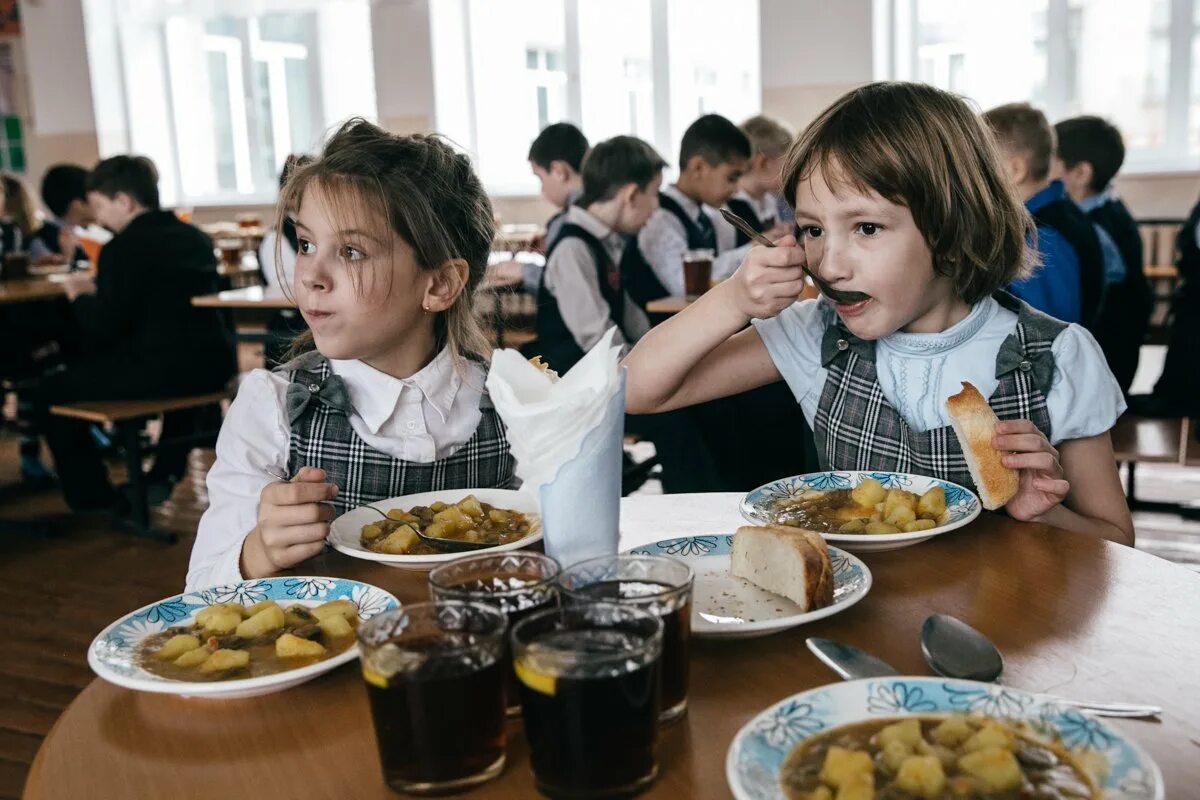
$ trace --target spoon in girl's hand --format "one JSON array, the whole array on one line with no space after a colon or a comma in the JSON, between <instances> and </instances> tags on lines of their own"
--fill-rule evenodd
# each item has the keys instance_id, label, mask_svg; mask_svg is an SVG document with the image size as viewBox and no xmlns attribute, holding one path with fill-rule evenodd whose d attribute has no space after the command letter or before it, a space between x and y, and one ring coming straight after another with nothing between
<instances>
[{"instance_id":1,"label":"spoon in girl's hand","mask_svg":"<svg viewBox=\"0 0 1200 800\"><path fill-rule=\"evenodd\" d=\"M866 300L869 296L859 292L844 292L834 289L826 282L821 279L808 268L807 264L802 264L802 268L809 277L823 294L836 303L846 305L851 305ZM773 248L777 245L755 229L747 222L739 216L726 208L720 208L723 218L753 241L767 247Z\"/></svg>"},{"instance_id":2,"label":"spoon in girl's hand","mask_svg":"<svg viewBox=\"0 0 1200 800\"><path fill-rule=\"evenodd\" d=\"M962 621L950 615L936 614L925 619L920 635L922 651L927 663L934 672L944 677L990 682L997 682L1003 670L1003 659L998 649L985 635ZM1156 706L1119 703L1093 703L1055 698L1056 702L1098 715L1111 717L1154 718L1161 716L1162 709Z\"/></svg>"},{"instance_id":3,"label":"spoon in girl's hand","mask_svg":"<svg viewBox=\"0 0 1200 800\"><path fill-rule=\"evenodd\" d=\"M292 479L272 468L266 468L267 474L276 479L283 482L290 483ZM359 507L368 509L375 513L379 514L383 519L390 519L385 512L373 506L367 505ZM319 503L326 504L333 506L332 501L318 501Z\"/></svg>"}]
</instances>

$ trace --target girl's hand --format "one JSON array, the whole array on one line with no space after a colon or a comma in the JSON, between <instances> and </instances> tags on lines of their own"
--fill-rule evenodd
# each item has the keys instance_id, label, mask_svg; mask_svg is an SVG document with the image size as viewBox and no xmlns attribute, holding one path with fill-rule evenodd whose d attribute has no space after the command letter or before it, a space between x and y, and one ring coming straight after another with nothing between
<instances>
[{"instance_id":1,"label":"girl's hand","mask_svg":"<svg viewBox=\"0 0 1200 800\"><path fill-rule=\"evenodd\" d=\"M796 301L805 288L805 273L803 268L806 263L805 250L798 246L794 237L789 235L780 239L774 248L754 246L730 280L733 301L739 311L749 319L753 318L764 319L772 318Z\"/></svg>"},{"instance_id":2,"label":"girl's hand","mask_svg":"<svg viewBox=\"0 0 1200 800\"><path fill-rule=\"evenodd\" d=\"M303 467L290 482L277 482L267 485L261 492L258 513L258 523L244 541L240 569L245 578L263 577L295 565L321 552L334 514L333 506L320 502L337 497L337 486L326 482L325 471L312 467Z\"/></svg>"},{"instance_id":3,"label":"girl's hand","mask_svg":"<svg viewBox=\"0 0 1200 800\"><path fill-rule=\"evenodd\" d=\"M992 443L993 447L1006 454L1001 458L1004 466L1019 471L1019 490L1005 507L1012 518L1024 521L1039 521L1040 517L1063 502L1070 491L1070 484L1065 479L1058 452L1049 442L1043 433L1029 420L1022 419L997 422Z\"/></svg>"}]
</instances>

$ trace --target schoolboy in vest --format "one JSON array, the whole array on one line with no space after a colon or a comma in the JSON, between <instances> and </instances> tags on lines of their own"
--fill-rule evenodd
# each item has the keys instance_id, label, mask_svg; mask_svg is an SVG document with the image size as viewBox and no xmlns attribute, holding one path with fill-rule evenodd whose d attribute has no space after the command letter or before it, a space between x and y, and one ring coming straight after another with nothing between
<instances>
[{"instance_id":1,"label":"schoolboy in vest","mask_svg":"<svg viewBox=\"0 0 1200 800\"><path fill-rule=\"evenodd\" d=\"M774 239L791 232L792 224L780 216L781 184L780 179L783 162L793 138L791 132L780 123L764 115L758 115L745 120L739 127L750 142L753 154L738 184L738 190L727 204L729 209L747 222L756 231ZM749 236L737 229L735 242L739 246L749 243Z\"/></svg>"},{"instance_id":2,"label":"schoolboy in vest","mask_svg":"<svg viewBox=\"0 0 1200 800\"><path fill-rule=\"evenodd\" d=\"M87 259L87 255L79 245L75 233L76 227L86 227L95 221L86 197L87 169L71 164L57 164L48 169L42 180L41 187L42 200L52 216L35 232L30 243L30 255L37 262L61 261L69 263Z\"/></svg>"},{"instance_id":3,"label":"schoolboy in vest","mask_svg":"<svg viewBox=\"0 0 1200 800\"><path fill-rule=\"evenodd\" d=\"M1044 114L1027 103L1012 103L992 109L982 116L997 142L1001 158L1019 198L1036 222L1039 265L1031 274L1010 284L1009 291L1032 306L1065 322L1078 322L1090 327L1099 306L1104 280L1104 264L1098 236L1084 214L1067 195L1062 181L1049 178L1050 163L1054 150L1054 133Z\"/></svg>"},{"instance_id":4,"label":"schoolboy in vest","mask_svg":"<svg viewBox=\"0 0 1200 800\"><path fill-rule=\"evenodd\" d=\"M725 278L733 273L749 251L750 245L736 246L736 229L722 218L717 210L733 196L752 155L751 145L745 134L729 120L715 113L699 117L683 134L680 151L680 174L675 184L667 187L659 194L660 209L650 219L638 237L639 248L652 269L644 285L631 285L631 293L641 305L659 296L685 296L683 260L687 250L710 249L716 254L712 270L713 279Z\"/></svg>"},{"instance_id":5,"label":"schoolboy in vest","mask_svg":"<svg viewBox=\"0 0 1200 800\"><path fill-rule=\"evenodd\" d=\"M1119 130L1098 116L1081 116L1056 123L1057 152L1052 162L1052 175L1063 180L1067 193L1097 227L1102 246L1106 252L1106 291L1095 327L1096 337L1123 392L1127 394L1137 368L1140 348L1148 328L1153 299L1143 272L1143 245L1137 223L1110 185L1123 163L1125 150Z\"/></svg>"},{"instance_id":6,"label":"schoolboy in vest","mask_svg":"<svg viewBox=\"0 0 1200 800\"><path fill-rule=\"evenodd\" d=\"M641 258L631 237L639 231L658 207L658 197L665 161L646 143L632 136L618 136L596 145L582 164L582 192L576 204L567 209L557 237L551 246L538 294L537 339L541 355L559 373L567 372L613 325L619 329L615 341L631 345L649 329L648 319L624 288L623 271L629 270L628 260Z\"/></svg>"}]
</instances>

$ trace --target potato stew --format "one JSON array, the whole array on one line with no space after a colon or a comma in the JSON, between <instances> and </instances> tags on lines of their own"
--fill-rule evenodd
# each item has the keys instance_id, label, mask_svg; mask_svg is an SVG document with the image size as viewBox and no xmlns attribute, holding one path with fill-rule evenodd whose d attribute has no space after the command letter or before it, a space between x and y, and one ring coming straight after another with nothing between
<instances>
[{"instance_id":1,"label":"potato stew","mask_svg":"<svg viewBox=\"0 0 1200 800\"><path fill-rule=\"evenodd\" d=\"M776 523L824 533L863 534L886 534L930 530L945 522L946 510L945 491L940 487L933 487L920 496L902 489L886 489L877 479L866 477L855 488L823 491L812 490L795 497L779 501L774 508Z\"/></svg>"},{"instance_id":2,"label":"potato stew","mask_svg":"<svg viewBox=\"0 0 1200 800\"><path fill-rule=\"evenodd\" d=\"M441 553L417 536L418 531L428 537L438 537L494 545L508 544L529 535L534 527L530 516L516 511L501 509L480 501L472 494L453 504L435 502L428 506L417 506L408 510L392 509L387 512L388 520L380 520L363 526L361 536L362 547L375 552L396 555L427 555Z\"/></svg>"},{"instance_id":3,"label":"potato stew","mask_svg":"<svg viewBox=\"0 0 1200 800\"><path fill-rule=\"evenodd\" d=\"M345 651L354 643L358 617L357 607L350 600L340 599L311 608L297 604L284 608L271 599L246 607L236 604L213 604L199 611L192 625L174 627L146 638L138 646L136 656L139 666L156 675L173 680L205 682L265 676L315 663Z\"/></svg>"},{"instance_id":4,"label":"potato stew","mask_svg":"<svg viewBox=\"0 0 1200 800\"><path fill-rule=\"evenodd\" d=\"M1101 796L1090 773L1103 771L1103 758L1094 752L1072 754L1058 742L1036 737L1031 729L989 717L958 715L915 716L902 719L875 720L839 727L804 740L787 755L781 771L781 786L789 800L1048 800L1093 800Z\"/></svg>"}]
</instances>

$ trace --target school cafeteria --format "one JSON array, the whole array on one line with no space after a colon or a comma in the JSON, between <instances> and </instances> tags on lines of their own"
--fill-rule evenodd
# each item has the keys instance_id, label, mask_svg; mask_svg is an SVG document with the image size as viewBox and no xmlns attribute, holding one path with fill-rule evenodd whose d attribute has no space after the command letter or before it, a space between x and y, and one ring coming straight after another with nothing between
<instances>
[{"instance_id":1,"label":"school cafeteria","mask_svg":"<svg viewBox=\"0 0 1200 800\"><path fill-rule=\"evenodd\" d=\"M1179 800L1200 796L1200 40L1198 0L0 0L0 619L0 800L424 797L799 800Z\"/></svg>"}]
</instances>

